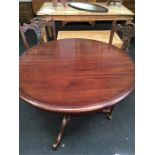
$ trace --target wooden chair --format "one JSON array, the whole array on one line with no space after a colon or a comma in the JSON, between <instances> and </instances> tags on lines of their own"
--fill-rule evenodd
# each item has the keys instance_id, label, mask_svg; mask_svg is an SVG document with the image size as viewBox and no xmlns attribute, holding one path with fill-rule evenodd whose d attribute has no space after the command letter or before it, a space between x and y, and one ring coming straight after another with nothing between
<instances>
[{"instance_id":1,"label":"wooden chair","mask_svg":"<svg viewBox=\"0 0 155 155\"><path fill-rule=\"evenodd\" d=\"M30 24L28 24L24 23L23 25L19 24L20 33L22 38L23 43L26 49L29 49L30 48L28 44L28 42L26 38L25 33L28 31L26 30L30 30L30 29L34 31L37 37L38 43L39 44L40 44L44 43L48 41L46 32L46 28L47 26L49 30L50 27L52 30L53 35L53 39L57 39L56 38L55 23L54 20L47 21L41 18L32 18L34 19L30 20Z\"/></svg>"},{"instance_id":2,"label":"wooden chair","mask_svg":"<svg viewBox=\"0 0 155 155\"><path fill-rule=\"evenodd\" d=\"M115 20L112 25L112 29L110 35L109 44L113 44L114 38L114 34L115 32L119 32L122 33L122 43L121 48L124 52L125 51L129 52L128 49L131 39L135 36L135 27L134 23L130 22L125 23L123 27L121 24L117 24Z\"/></svg>"},{"instance_id":3,"label":"wooden chair","mask_svg":"<svg viewBox=\"0 0 155 155\"><path fill-rule=\"evenodd\" d=\"M114 21L112 27L112 29L110 35L109 44L112 44L114 39L114 33L120 31L122 34L122 41L121 50L125 52L129 52L128 50L131 39L135 36L135 27L134 23L130 22L125 23L123 27L122 25L116 23L116 21ZM112 106L106 109L104 109L101 111L105 113L108 114L108 118L109 120L112 119L112 112L114 108L114 106Z\"/></svg>"}]
</instances>

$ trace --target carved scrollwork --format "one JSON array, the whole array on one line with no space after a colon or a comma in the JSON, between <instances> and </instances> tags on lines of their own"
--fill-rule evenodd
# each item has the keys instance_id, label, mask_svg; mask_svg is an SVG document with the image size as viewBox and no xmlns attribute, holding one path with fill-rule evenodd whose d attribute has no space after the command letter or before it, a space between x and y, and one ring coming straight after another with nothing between
<instances>
[{"instance_id":1,"label":"carved scrollwork","mask_svg":"<svg viewBox=\"0 0 155 155\"><path fill-rule=\"evenodd\" d=\"M30 20L32 25L34 26L34 30L37 36L39 43L43 43L44 42L42 37L42 33L44 32L42 32L43 28L48 27L52 27L53 33L53 38L56 39L55 27L55 23L54 20L50 19L52 20L48 21L42 18L36 18L38 17L34 18L31 20Z\"/></svg>"},{"instance_id":2,"label":"carved scrollwork","mask_svg":"<svg viewBox=\"0 0 155 155\"><path fill-rule=\"evenodd\" d=\"M128 53L128 48L131 40L135 35L135 27L134 23L127 21L129 22L127 22L122 26L121 24L117 24L116 21L113 21L112 28L110 36L110 39L109 44L112 44L113 36L114 36L114 32L116 32L120 31L122 34L122 39L123 43L121 48L123 51L127 51Z\"/></svg>"},{"instance_id":3,"label":"carved scrollwork","mask_svg":"<svg viewBox=\"0 0 155 155\"><path fill-rule=\"evenodd\" d=\"M54 20L52 20L48 21L42 18L35 17L37 18L34 18L30 20L30 24L23 23L23 25L20 25L20 31L22 38L23 41L26 48L27 49L29 48L26 38L24 34L24 32L25 34L27 30L32 29L35 33L37 37L38 41L38 44L44 43L44 41L42 35L43 28L47 27L51 27L53 31L53 38L56 39L55 27L55 23Z\"/></svg>"},{"instance_id":4,"label":"carved scrollwork","mask_svg":"<svg viewBox=\"0 0 155 155\"><path fill-rule=\"evenodd\" d=\"M124 51L128 51L128 48L131 40L135 35L135 25L132 23L127 23L123 26L125 27L122 29L122 35L123 33L122 38L123 42L122 49Z\"/></svg>"}]
</instances>

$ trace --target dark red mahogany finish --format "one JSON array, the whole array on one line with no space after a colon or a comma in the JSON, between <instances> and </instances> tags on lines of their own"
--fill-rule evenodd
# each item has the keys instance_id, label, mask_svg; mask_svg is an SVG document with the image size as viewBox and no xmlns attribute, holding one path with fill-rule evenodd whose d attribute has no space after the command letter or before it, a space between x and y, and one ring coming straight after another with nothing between
<instances>
[{"instance_id":1,"label":"dark red mahogany finish","mask_svg":"<svg viewBox=\"0 0 155 155\"><path fill-rule=\"evenodd\" d=\"M93 111L97 110L102 109L115 104L121 100L125 97L131 92L134 87L134 64L128 54L113 46L98 41L83 39L65 39L61 40L58 40L46 43L42 45L34 47L26 51L20 58L20 97L32 105L47 110L56 112L71 113L77 113Z\"/></svg>"}]
</instances>

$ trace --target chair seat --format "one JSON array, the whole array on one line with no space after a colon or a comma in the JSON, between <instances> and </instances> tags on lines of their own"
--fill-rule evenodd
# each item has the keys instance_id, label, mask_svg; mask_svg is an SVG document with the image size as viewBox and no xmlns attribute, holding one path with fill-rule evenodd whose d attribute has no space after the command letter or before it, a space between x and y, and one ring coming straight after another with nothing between
<instances>
[{"instance_id":1,"label":"chair seat","mask_svg":"<svg viewBox=\"0 0 155 155\"><path fill-rule=\"evenodd\" d=\"M90 31L58 31L57 40L61 39L70 38L79 38L90 39L100 41L107 43L109 43L110 33L112 31L108 30L100 30L96 31L92 30L94 31L88 30ZM117 34L116 32L114 35L113 42L112 44L117 47L120 48L121 48L122 44L122 40L120 38Z\"/></svg>"}]
</instances>

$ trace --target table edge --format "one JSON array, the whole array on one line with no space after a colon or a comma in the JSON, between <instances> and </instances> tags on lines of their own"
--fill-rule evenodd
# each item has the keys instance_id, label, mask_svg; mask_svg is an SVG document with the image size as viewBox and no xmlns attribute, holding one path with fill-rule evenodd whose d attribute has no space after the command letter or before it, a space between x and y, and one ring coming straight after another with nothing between
<instances>
[{"instance_id":1,"label":"table edge","mask_svg":"<svg viewBox=\"0 0 155 155\"><path fill-rule=\"evenodd\" d=\"M101 102L99 102L95 104L83 106L77 106L71 107L71 106L69 107L65 106L67 107L61 106L50 106L49 104L49 107L46 103L40 102L31 98L25 94L20 90L19 93L20 98L26 102L33 106L47 111L63 113L83 113L95 111L108 107L109 107L117 103L122 100L126 97L133 91L134 87L134 85L133 84L130 88L124 91L120 94L116 96L109 100Z\"/></svg>"}]
</instances>

